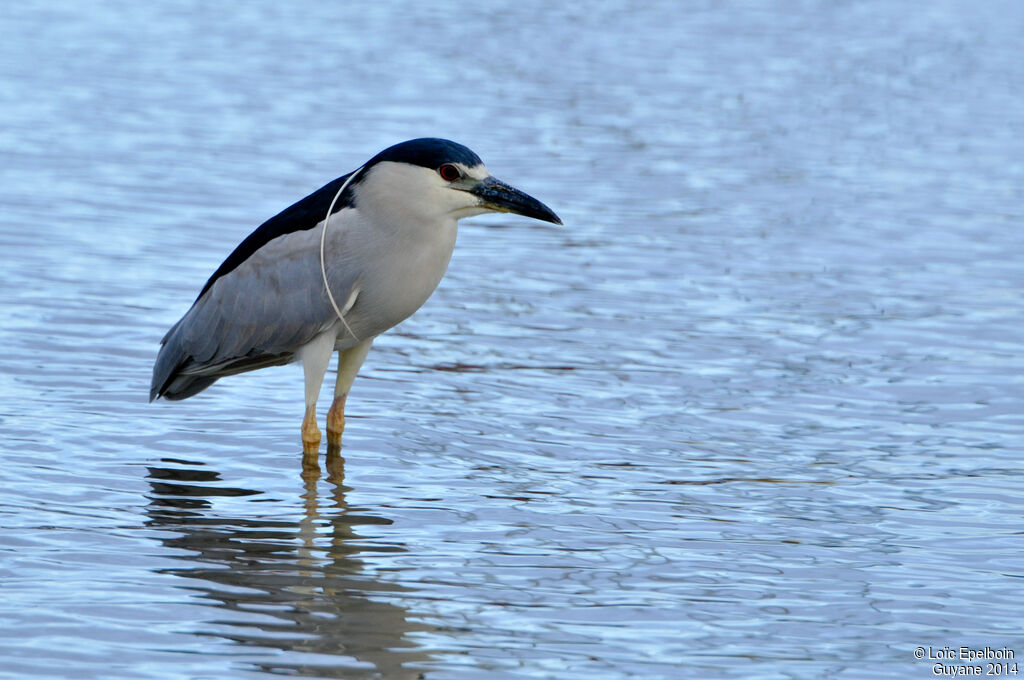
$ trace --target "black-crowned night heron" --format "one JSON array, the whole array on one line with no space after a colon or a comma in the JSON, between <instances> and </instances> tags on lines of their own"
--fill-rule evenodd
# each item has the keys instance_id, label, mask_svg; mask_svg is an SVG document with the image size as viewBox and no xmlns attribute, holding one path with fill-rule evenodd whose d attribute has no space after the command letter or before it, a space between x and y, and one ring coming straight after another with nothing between
<instances>
[{"instance_id":1,"label":"black-crowned night heron","mask_svg":"<svg viewBox=\"0 0 1024 680\"><path fill-rule=\"evenodd\" d=\"M490 212L508 212L560 224L559 218L541 202L491 176L479 157L468 148L448 140L427 138L402 142L377 154L360 168L333 181L263 223L238 246L207 281L189 311L164 335L153 373L150 398L185 399L205 389L221 377L301 359L305 376L305 415L302 426L304 452L317 452L321 435L316 423L316 401L333 351L340 353L333 402L327 416L328 445L340 446L346 397L375 337L409 317L430 297L445 272L455 245L458 219Z\"/></svg>"}]
</instances>

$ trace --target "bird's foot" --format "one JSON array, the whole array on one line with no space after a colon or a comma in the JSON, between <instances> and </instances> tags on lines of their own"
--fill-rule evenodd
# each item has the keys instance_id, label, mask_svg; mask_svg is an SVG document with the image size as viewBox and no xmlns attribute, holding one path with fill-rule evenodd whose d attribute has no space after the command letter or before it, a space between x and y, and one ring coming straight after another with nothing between
<instances>
[{"instance_id":1,"label":"bird's foot","mask_svg":"<svg viewBox=\"0 0 1024 680\"><path fill-rule=\"evenodd\" d=\"M318 451L314 450L312 453L304 451L302 458L302 467L301 478L308 484L314 484L319 479L321 474Z\"/></svg>"},{"instance_id":2,"label":"bird's foot","mask_svg":"<svg viewBox=\"0 0 1024 680\"><path fill-rule=\"evenodd\" d=\"M303 421L301 433L302 438L304 455L317 454L319 449L319 445L321 440L321 433L316 423L315 412L315 408L307 409L306 415Z\"/></svg>"},{"instance_id":3,"label":"bird's foot","mask_svg":"<svg viewBox=\"0 0 1024 680\"><path fill-rule=\"evenodd\" d=\"M327 472L327 480L336 485L340 485L344 483L345 475L344 465L346 460L340 456L340 447L334 449L329 443L325 461L325 465Z\"/></svg>"},{"instance_id":4,"label":"bird's foot","mask_svg":"<svg viewBox=\"0 0 1024 680\"><path fill-rule=\"evenodd\" d=\"M345 424L344 410L347 394L336 396L327 414L327 442L328 448L340 449L341 445L341 439Z\"/></svg>"}]
</instances>

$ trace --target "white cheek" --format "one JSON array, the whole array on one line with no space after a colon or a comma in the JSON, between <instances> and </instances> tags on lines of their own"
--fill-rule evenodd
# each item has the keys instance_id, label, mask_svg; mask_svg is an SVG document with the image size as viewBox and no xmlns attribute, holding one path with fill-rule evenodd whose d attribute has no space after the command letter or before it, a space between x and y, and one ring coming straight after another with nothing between
<instances>
[{"instance_id":1,"label":"white cheek","mask_svg":"<svg viewBox=\"0 0 1024 680\"><path fill-rule=\"evenodd\" d=\"M461 208L452 211L452 216L457 220L487 213L492 211L479 205L473 205Z\"/></svg>"},{"instance_id":2,"label":"white cheek","mask_svg":"<svg viewBox=\"0 0 1024 680\"><path fill-rule=\"evenodd\" d=\"M480 207L480 199L471 193L451 188L434 170L411 165L385 162L374 167L367 178L356 187L356 205L375 223L400 228L410 228L432 222L455 220L488 212ZM470 169L476 173L487 171L480 166Z\"/></svg>"},{"instance_id":3,"label":"white cheek","mask_svg":"<svg viewBox=\"0 0 1024 680\"><path fill-rule=\"evenodd\" d=\"M444 186L440 195L448 213L457 213L461 216L469 216L462 214L466 211L471 211L479 207L481 202L480 198L473 194L466 191L455 190ZM480 214L480 212L472 213L473 214Z\"/></svg>"}]
</instances>

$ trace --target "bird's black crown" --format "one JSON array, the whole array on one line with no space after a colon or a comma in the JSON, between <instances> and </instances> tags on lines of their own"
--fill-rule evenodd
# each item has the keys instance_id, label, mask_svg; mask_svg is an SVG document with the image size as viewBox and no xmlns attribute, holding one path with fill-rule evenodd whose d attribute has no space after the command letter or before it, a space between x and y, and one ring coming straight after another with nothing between
<instances>
[{"instance_id":1,"label":"bird's black crown","mask_svg":"<svg viewBox=\"0 0 1024 680\"><path fill-rule=\"evenodd\" d=\"M378 163L386 161L405 163L432 169L435 169L446 163L461 163L469 168L483 163L478 155L465 146L449 140L438 138L418 138L394 145L382 151L368 161L365 167L369 168Z\"/></svg>"}]
</instances>

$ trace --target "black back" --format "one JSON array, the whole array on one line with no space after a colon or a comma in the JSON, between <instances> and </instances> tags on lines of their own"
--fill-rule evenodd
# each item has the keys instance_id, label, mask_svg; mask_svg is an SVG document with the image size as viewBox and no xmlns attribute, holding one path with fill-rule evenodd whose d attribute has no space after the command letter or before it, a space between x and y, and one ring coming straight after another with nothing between
<instances>
[{"instance_id":1,"label":"black back","mask_svg":"<svg viewBox=\"0 0 1024 680\"><path fill-rule=\"evenodd\" d=\"M351 172L336 179L267 220L242 241L206 282L199 294L197 300L205 294L219 278L230 273L271 240L289 233L312 229L327 216L327 211L338 190L351 174ZM471 167L482 163L481 159L467 147L448 140L436 138L420 138L397 144L380 152L364 165L362 170L335 203L332 214L346 207L355 207L354 189L367 174L368 170L378 163L387 161L407 163L434 169L447 162L456 162Z\"/></svg>"},{"instance_id":2,"label":"black back","mask_svg":"<svg viewBox=\"0 0 1024 680\"><path fill-rule=\"evenodd\" d=\"M311 229L326 218L328 208L339 188L349 178L350 173L336 179L267 220L242 241L209 278L198 295L197 300L203 296L219 278L226 275L238 267L257 251L272 240L286 234ZM353 205L352 194L352 185L350 184L336 202L332 214L345 207Z\"/></svg>"}]
</instances>

